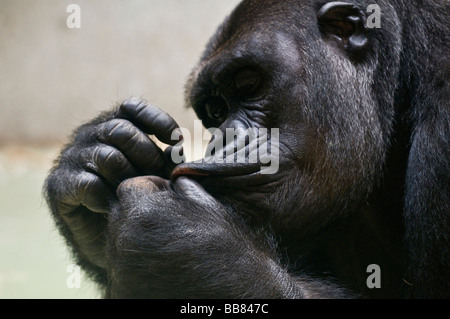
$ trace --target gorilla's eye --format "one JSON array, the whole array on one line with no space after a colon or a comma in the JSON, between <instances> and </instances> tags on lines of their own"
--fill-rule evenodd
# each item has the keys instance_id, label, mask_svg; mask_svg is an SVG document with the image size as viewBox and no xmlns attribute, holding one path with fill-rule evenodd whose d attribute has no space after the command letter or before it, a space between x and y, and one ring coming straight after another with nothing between
<instances>
[{"instance_id":1,"label":"gorilla's eye","mask_svg":"<svg viewBox=\"0 0 450 319\"><path fill-rule=\"evenodd\" d=\"M248 97L253 95L257 93L261 83L261 75L257 70L246 68L241 70L235 75L234 80L234 84L237 94L244 97Z\"/></svg>"},{"instance_id":2,"label":"gorilla's eye","mask_svg":"<svg viewBox=\"0 0 450 319\"><path fill-rule=\"evenodd\" d=\"M226 103L223 99L219 98L214 98L209 100L208 100L205 105L206 110L209 118L217 120L221 120L225 119L228 113L228 107Z\"/></svg>"}]
</instances>

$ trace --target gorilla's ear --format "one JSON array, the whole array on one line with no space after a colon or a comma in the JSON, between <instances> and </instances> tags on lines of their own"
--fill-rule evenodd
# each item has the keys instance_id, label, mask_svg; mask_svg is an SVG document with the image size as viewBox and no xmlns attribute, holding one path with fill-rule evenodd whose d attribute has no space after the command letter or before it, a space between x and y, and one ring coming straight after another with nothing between
<instances>
[{"instance_id":1,"label":"gorilla's ear","mask_svg":"<svg viewBox=\"0 0 450 319\"><path fill-rule=\"evenodd\" d=\"M331 2L324 5L318 12L318 22L322 33L328 38L333 40L338 43L339 46L350 53L354 53L362 50L367 46L368 42L366 31L366 17L363 11L354 5L354 4L342 2Z\"/></svg>"}]
</instances>

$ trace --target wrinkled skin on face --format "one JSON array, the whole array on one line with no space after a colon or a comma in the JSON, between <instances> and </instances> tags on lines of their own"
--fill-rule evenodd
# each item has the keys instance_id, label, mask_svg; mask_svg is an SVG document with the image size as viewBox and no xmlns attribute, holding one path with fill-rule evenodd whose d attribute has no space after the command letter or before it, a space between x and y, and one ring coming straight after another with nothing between
<instances>
[{"instance_id":1,"label":"wrinkled skin on face","mask_svg":"<svg viewBox=\"0 0 450 319\"><path fill-rule=\"evenodd\" d=\"M447 297L450 290L448 229L450 225L449 213L449 107L448 60L429 52L449 53L449 28L444 13L449 5L439 1L378 1L382 14L382 29L366 27L368 1L353 2L244 0L229 16L211 40L186 84L186 102L209 129L216 128L204 161L175 165L172 155L180 152L180 142L170 138L179 125L162 110L138 99L130 99L79 128L60 156L46 183L47 198L56 221L79 262L104 288L108 297L290 298L419 297ZM382 288L370 289L367 284L367 266L377 263L382 271ZM149 138L149 134L170 145L164 152ZM244 143L223 139L231 128ZM249 130L264 131L256 141L245 134ZM271 163L265 162L260 149L269 149ZM243 149L245 155L242 161L237 160ZM268 174L263 167L276 168Z\"/></svg>"}]
</instances>

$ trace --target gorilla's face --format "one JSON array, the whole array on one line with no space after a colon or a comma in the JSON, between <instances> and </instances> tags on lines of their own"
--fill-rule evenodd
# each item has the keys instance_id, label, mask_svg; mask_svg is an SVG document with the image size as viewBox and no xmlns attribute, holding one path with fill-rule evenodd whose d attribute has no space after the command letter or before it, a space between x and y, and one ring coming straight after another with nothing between
<instances>
[{"instance_id":1,"label":"gorilla's face","mask_svg":"<svg viewBox=\"0 0 450 319\"><path fill-rule=\"evenodd\" d=\"M372 50L369 35L361 26L365 18L362 12L354 7L338 3L317 7L290 1L267 1L267 5L258 7L259 12L254 11L253 1L244 1L229 18L211 41L199 64L193 72L187 87L187 100L207 128L216 127L225 137L227 129L268 128L269 144L275 144L269 129L279 128L278 172L271 174L260 174L261 163L224 163L182 164L175 169L174 176L187 175L198 180L218 198L239 206L239 210L261 218L271 218L274 227L288 229L291 223L305 232L305 225L319 226L348 206L365 201L380 177L387 150L392 117L387 114L380 114L379 105L373 92L373 76L378 62ZM225 147L215 157L225 157L226 150L235 145L224 143Z\"/></svg>"}]
</instances>

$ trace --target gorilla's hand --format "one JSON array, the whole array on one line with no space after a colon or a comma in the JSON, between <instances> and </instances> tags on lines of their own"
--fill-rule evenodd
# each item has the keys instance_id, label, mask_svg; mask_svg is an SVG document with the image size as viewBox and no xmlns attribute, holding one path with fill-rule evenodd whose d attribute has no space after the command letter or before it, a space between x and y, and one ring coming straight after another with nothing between
<instances>
[{"instance_id":1,"label":"gorilla's hand","mask_svg":"<svg viewBox=\"0 0 450 319\"><path fill-rule=\"evenodd\" d=\"M171 141L171 134L179 125L167 114L156 107L147 105L145 101L133 98L125 101L116 109L110 112L103 114L91 122L80 127L75 133L73 139L69 145L62 153L58 162L46 182L46 191L47 199L68 241L82 260L87 259L95 265L104 267L104 232L106 224L106 218L99 213L106 213L110 211L111 203L116 200L116 188L124 180L132 177L151 174L166 177L174 166L169 157L171 146L166 150L166 154L151 140L147 134L152 134L162 142L173 145L179 141Z\"/></svg>"},{"instance_id":2,"label":"gorilla's hand","mask_svg":"<svg viewBox=\"0 0 450 319\"><path fill-rule=\"evenodd\" d=\"M184 297L253 297L257 296L276 297L286 296L282 278L286 275L274 260L266 248L261 246L260 240L253 240L259 235L247 227L241 218L213 198L197 183L185 177L181 177L171 183L158 177L151 176L131 179L124 182L118 188L119 203L111 215L109 227L109 268L113 277L110 297L151 297Z\"/></svg>"}]
</instances>

